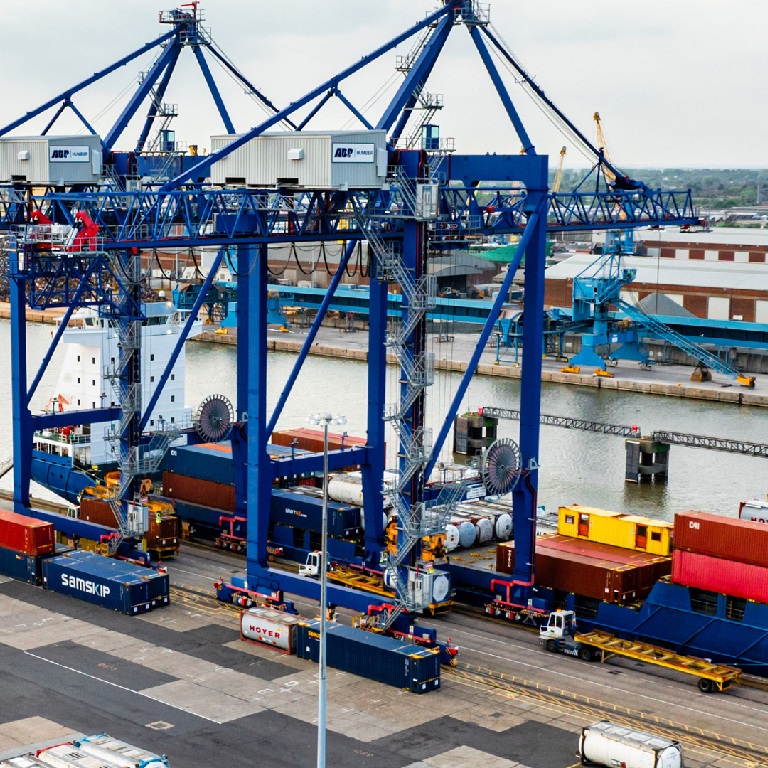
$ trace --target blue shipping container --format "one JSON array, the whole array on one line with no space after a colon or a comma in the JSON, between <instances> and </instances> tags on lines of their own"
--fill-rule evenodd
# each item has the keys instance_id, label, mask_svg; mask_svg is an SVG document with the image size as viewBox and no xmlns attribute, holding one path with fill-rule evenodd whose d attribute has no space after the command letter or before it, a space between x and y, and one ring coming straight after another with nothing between
<instances>
[{"instance_id":1,"label":"blue shipping container","mask_svg":"<svg viewBox=\"0 0 768 768\"><path fill-rule=\"evenodd\" d=\"M270 522L321 533L323 498L275 489L272 493L270 512ZM328 501L328 535L335 538L351 538L362 534L361 508Z\"/></svg>"},{"instance_id":2,"label":"blue shipping container","mask_svg":"<svg viewBox=\"0 0 768 768\"><path fill-rule=\"evenodd\" d=\"M328 621L326 641L328 666L416 693L421 693L439 688L440 682L440 662L438 649L424 648L388 637ZM316 620L299 624L297 635L297 656L317 662L319 657L320 622Z\"/></svg>"},{"instance_id":3,"label":"blue shipping container","mask_svg":"<svg viewBox=\"0 0 768 768\"><path fill-rule=\"evenodd\" d=\"M40 585L42 576L41 567L42 558L38 556L33 556L0 547L0 574L36 585Z\"/></svg>"},{"instance_id":4,"label":"blue shipping container","mask_svg":"<svg viewBox=\"0 0 768 768\"><path fill-rule=\"evenodd\" d=\"M146 568L85 551L78 550L65 555L43 560L43 586L49 590L65 594L130 615L146 612L156 606L169 604L169 584L168 575Z\"/></svg>"},{"instance_id":5,"label":"blue shipping container","mask_svg":"<svg viewBox=\"0 0 768 768\"><path fill-rule=\"evenodd\" d=\"M169 449L163 461L163 470L203 480L229 485L234 485L233 459L231 451L223 451L207 447L203 444L194 446L173 447ZM229 445L225 443L221 445Z\"/></svg>"}]
</instances>

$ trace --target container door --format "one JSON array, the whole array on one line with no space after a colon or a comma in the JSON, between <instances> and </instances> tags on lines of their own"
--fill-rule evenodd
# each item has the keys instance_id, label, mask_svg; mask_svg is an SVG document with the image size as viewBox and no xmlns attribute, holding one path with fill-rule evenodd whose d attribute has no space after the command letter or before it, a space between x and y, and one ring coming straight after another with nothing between
<instances>
[{"instance_id":1,"label":"container door","mask_svg":"<svg viewBox=\"0 0 768 768\"><path fill-rule=\"evenodd\" d=\"M579 536L589 537L590 518L589 514L579 513L578 530L577 532Z\"/></svg>"},{"instance_id":2,"label":"container door","mask_svg":"<svg viewBox=\"0 0 768 768\"><path fill-rule=\"evenodd\" d=\"M647 547L647 525L637 525L636 527L635 546L637 549L641 549L645 550Z\"/></svg>"}]
</instances>

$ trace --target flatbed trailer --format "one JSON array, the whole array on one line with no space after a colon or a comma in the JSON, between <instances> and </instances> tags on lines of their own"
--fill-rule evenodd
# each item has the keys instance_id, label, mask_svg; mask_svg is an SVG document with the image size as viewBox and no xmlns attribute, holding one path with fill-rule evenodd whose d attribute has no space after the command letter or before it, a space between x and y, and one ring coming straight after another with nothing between
<instances>
[{"instance_id":1,"label":"flatbed trailer","mask_svg":"<svg viewBox=\"0 0 768 768\"><path fill-rule=\"evenodd\" d=\"M602 631L594 631L587 633L575 633L574 638L577 642L596 650L602 663L611 657L616 656L636 660L698 677L698 687L703 692L723 691L732 686L742 684L742 672L738 668L714 663L698 658L680 655L661 647L632 640L626 640Z\"/></svg>"}]
</instances>

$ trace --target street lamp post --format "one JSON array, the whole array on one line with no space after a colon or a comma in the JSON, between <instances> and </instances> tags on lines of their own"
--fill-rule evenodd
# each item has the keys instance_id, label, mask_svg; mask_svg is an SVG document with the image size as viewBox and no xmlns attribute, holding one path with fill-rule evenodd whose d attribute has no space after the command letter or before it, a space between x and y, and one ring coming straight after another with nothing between
<instances>
[{"instance_id":1,"label":"street lamp post","mask_svg":"<svg viewBox=\"0 0 768 768\"><path fill-rule=\"evenodd\" d=\"M320 567L320 630L318 719L317 758L316 768L325 768L326 762L326 694L327 672L326 656L327 610L327 524L328 502L328 480L329 476L328 459L328 429L330 424L339 425L346 424L345 416L334 417L329 413L316 414L308 418L309 423L323 426L324 433L323 468L323 492Z\"/></svg>"}]
</instances>

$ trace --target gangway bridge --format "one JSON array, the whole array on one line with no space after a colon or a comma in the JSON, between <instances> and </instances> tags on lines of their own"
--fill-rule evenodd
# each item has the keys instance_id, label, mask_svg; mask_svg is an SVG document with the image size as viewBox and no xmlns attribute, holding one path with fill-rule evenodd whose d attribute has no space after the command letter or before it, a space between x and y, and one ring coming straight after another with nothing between
<instances>
[{"instance_id":1,"label":"gangway bridge","mask_svg":"<svg viewBox=\"0 0 768 768\"><path fill-rule=\"evenodd\" d=\"M725 438L662 430L658 430L651 433L648 437L651 441L684 446L702 448L759 457L768 458L768 444ZM623 425L598 422L564 416L541 413L540 424L622 437L641 437L639 429L636 425ZM485 417L510 420L520 420L520 411L487 406L477 410Z\"/></svg>"}]
</instances>

